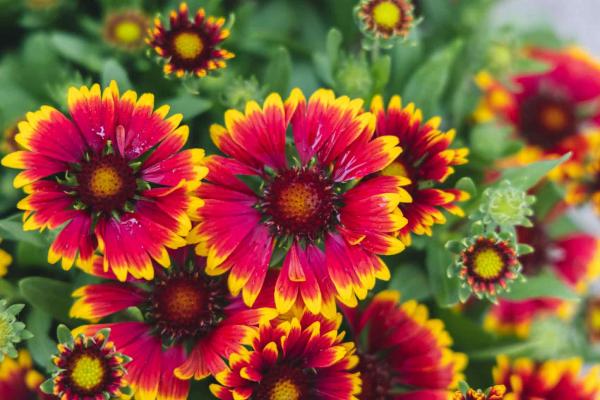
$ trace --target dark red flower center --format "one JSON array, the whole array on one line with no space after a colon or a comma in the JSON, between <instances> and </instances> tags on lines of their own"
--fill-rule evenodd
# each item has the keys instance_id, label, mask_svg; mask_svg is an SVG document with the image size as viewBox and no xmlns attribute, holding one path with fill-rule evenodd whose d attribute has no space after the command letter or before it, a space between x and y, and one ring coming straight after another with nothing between
<instances>
[{"instance_id":1,"label":"dark red flower center","mask_svg":"<svg viewBox=\"0 0 600 400\"><path fill-rule=\"evenodd\" d=\"M73 352L68 355L65 361L65 379L60 383L69 391L80 396L80 398L96 398L96 396L100 396L105 392L111 392L113 378L106 358L102 353L100 349L94 346L87 348L75 348Z\"/></svg>"},{"instance_id":2,"label":"dark red flower center","mask_svg":"<svg viewBox=\"0 0 600 400\"><path fill-rule=\"evenodd\" d=\"M388 400L392 387L392 369L387 362L369 354L361 354L358 369L359 369L362 382L362 387L360 395L358 396L360 400Z\"/></svg>"},{"instance_id":3,"label":"dark red flower center","mask_svg":"<svg viewBox=\"0 0 600 400\"><path fill-rule=\"evenodd\" d=\"M189 272L177 271L164 278L160 278L154 288L151 301L151 316L163 337L170 339L179 339L188 338L207 333L217 325L223 318L223 310L227 297L227 288L222 279L210 279L197 272L193 273Z\"/></svg>"},{"instance_id":4,"label":"dark red flower center","mask_svg":"<svg viewBox=\"0 0 600 400\"><path fill-rule=\"evenodd\" d=\"M278 236L283 235L305 238L313 240L321 235L335 223L337 213L335 204L337 199L332 181L314 169L305 168L287 170L274 177L267 185L260 206L266 218L266 222Z\"/></svg>"},{"instance_id":5,"label":"dark red flower center","mask_svg":"<svg viewBox=\"0 0 600 400\"><path fill-rule=\"evenodd\" d=\"M538 146L547 149L554 149L562 141L568 137L577 133L577 118L575 106L570 100L562 97L550 94L539 94L526 99L523 103L519 112L520 126L522 133L530 144Z\"/></svg>"},{"instance_id":6,"label":"dark red flower center","mask_svg":"<svg viewBox=\"0 0 600 400\"><path fill-rule=\"evenodd\" d=\"M308 381L308 377L301 369L285 366L279 367L272 371L268 371L265 375L264 379L260 382L254 391L252 399L256 400L303 400L309 398Z\"/></svg>"},{"instance_id":7,"label":"dark red flower center","mask_svg":"<svg viewBox=\"0 0 600 400\"><path fill-rule=\"evenodd\" d=\"M489 284L500 283L510 272L510 268L518 264L518 260L515 251L507 243L493 239L484 237L479 237L475 243L463 252L462 257L465 268L462 272L466 277L471 285L480 283Z\"/></svg>"},{"instance_id":8,"label":"dark red flower center","mask_svg":"<svg viewBox=\"0 0 600 400\"><path fill-rule=\"evenodd\" d=\"M132 199L136 190L136 178L133 171L124 158L114 154L102 156L95 155L87 162L81 164L81 170L77 175L78 189L81 200L85 205L96 211L109 213L113 211L118 211L122 210L126 202Z\"/></svg>"},{"instance_id":9,"label":"dark red flower center","mask_svg":"<svg viewBox=\"0 0 600 400\"><path fill-rule=\"evenodd\" d=\"M200 60L208 56L211 49L211 42L200 29L192 27L184 28L169 32L167 41L173 64L179 67L193 69L197 67L201 64Z\"/></svg>"}]
</instances>

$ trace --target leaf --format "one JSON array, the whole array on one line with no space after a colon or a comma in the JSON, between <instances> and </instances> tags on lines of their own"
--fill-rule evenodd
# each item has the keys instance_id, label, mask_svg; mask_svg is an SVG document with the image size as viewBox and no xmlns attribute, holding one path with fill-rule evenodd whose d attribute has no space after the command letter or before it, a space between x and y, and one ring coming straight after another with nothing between
<instances>
[{"instance_id":1,"label":"leaf","mask_svg":"<svg viewBox=\"0 0 600 400\"><path fill-rule=\"evenodd\" d=\"M511 133L511 128L494 123L489 123L485 124L480 124L473 128L470 135L471 151L485 161L492 161L502 157L506 150Z\"/></svg>"},{"instance_id":2,"label":"leaf","mask_svg":"<svg viewBox=\"0 0 600 400\"><path fill-rule=\"evenodd\" d=\"M21 267L50 267L47 260L47 252L38 250L40 247L27 242L21 241L17 243L15 254L16 263Z\"/></svg>"},{"instance_id":3,"label":"leaf","mask_svg":"<svg viewBox=\"0 0 600 400\"><path fill-rule=\"evenodd\" d=\"M55 32L51 34L51 40L55 48L62 56L95 72L100 72L102 68L102 61L100 57L96 52L97 48L92 43L73 34L60 32Z\"/></svg>"},{"instance_id":4,"label":"leaf","mask_svg":"<svg viewBox=\"0 0 600 400\"><path fill-rule=\"evenodd\" d=\"M199 115L211 109L213 105L212 101L196 96L189 94L185 94L165 101L165 104L169 104L171 108L171 113L181 113L184 120L190 120Z\"/></svg>"},{"instance_id":5,"label":"leaf","mask_svg":"<svg viewBox=\"0 0 600 400\"><path fill-rule=\"evenodd\" d=\"M108 59L104 64L102 70L102 83L103 87L107 87L113 79L118 83L119 89L123 91L131 89L133 87L130 81L126 70L114 59Z\"/></svg>"},{"instance_id":6,"label":"leaf","mask_svg":"<svg viewBox=\"0 0 600 400\"><path fill-rule=\"evenodd\" d=\"M412 299L417 300L422 300L431 296L431 290L426 275L422 269L414 265L403 265L397 267L394 271L392 278L389 284L389 289L396 290L400 292L404 300L408 300Z\"/></svg>"},{"instance_id":7,"label":"leaf","mask_svg":"<svg viewBox=\"0 0 600 400\"><path fill-rule=\"evenodd\" d=\"M467 193L471 196L471 198L475 197L477 194L477 189L475 184L473 181L470 177L463 177L456 183L455 188L463 191Z\"/></svg>"},{"instance_id":8,"label":"leaf","mask_svg":"<svg viewBox=\"0 0 600 400\"><path fill-rule=\"evenodd\" d=\"M377 94L383 91L389 81L390 77L391 69L391 58L386 55L378 58L373 64L371 68L372 78L373 76L373 92Z\"/></svg>"},{"instance_id":9,"label":"leaf","mask_svg":"<svg viewBox=\"0 0 600 400\"><path fill-rule=\"evenodd\" d=\"M406 102L414 102L423 112L424 116L432 116L439 106L440 100L448 83L451 71L456 57L462 47L462 41L456 40L446 47L433 54L411 77L403 91L403 97Z\"/></svg>"},{"instance_id":10,"label":"leaf","mask_svg":"<svg viewBox=\"0 0 600 400\"><path fill-rule=\"evenodd\" d=\"M288 93L292 72L292 61L289 53L285 47L279 47L273 54L270 62L266 68L265 81L268 85L270 90L281 93Z\"/></svg>"},{"instance_id":11,"label":"leaf","mask_svg":"<svg viewBox=\"0 0 600 400\"><path fill-rule=\"evenodd\" d=\"M526 191L532 188L540 181L551 171L556 167L570 159L572 153L568 153L559 158L543 160L538 162L532 163L522 167L507 168L502 174L502 178L505 179L510 180L514 186L523 190Z\"/></svg>"},{"instance_id":12,"label":"leaf","mask_svg":"<svg viewBox=\"0 0 600 400\"><path fill-rule=\"evenodd\" d=\"M36 364L42 365L49 371L52 367L51 356L57 352L56 342L55 342L48 336L52 321L52 317L39 309L33 308L30 312L26 320L26 324L29 331L33 333L34 337L30 339L26 342L27 347L32 357Z\"/></svg>"},{"instance_id":13,"label":"leaf","mask_svg":"<svg viewBox=\"0 0 600 400\"><path fill-rule=\"evenodd\" d=\"M22 222L15 220L14 217L15 216L0 220L0 237L9 240L21 242L25 242L40 248L46 245L45 241L42 235L36 231L23 231Z\"/></svg>"},{"instance_id":14,"label":"leaf","mask_svg":"<svg viewBox=\"0 0 600 400\"><path fill-rule=\"evenodd\" d=\"M555 298L569 300L580 300L579 296L574 292L552 273L546 272L532 277L528 277L526 281L513 283L510 287L510 291L502 295L502 297L511 300L523 300L540 297Z\"/></svg>"},{"instance_id":15,"label":"leaf","mask_svg":"<svg viewBox=\"0 0 600 400\"><path fill-rule=\"evenodd\" d=\"M22 295L31 305L49 314L60 321L67 323L73 322L69 317L69 311L72 304L72 300L70 295L72 291L71 285L65 282L43 277L30 277L22 279L19 283L19 288Z\"/></svg>"},{"instance_id":16,"label":"leaf","mask_svg":"<svg viewBox=\"0 0 600 400\"><path fill-rule=\"evenodd\" d=\"M466 316L453 310L445 309L435 309L435 316L443 321L446 329L454 341L454 347L457 351L466 352L470 352L481 349L485 349L493 345L497 345L499 341L497 337L493 334L484 330L481 324L477 323Z\"/></svg>"},{"instance_id":17,"label":"leaf","mask_svg":"<svg viewBox=\"0 0 600 400\"><path fill-rule=\"evenodd\" d=\"M426 253L426 265L428 273L431 290L438 304L443 307L451 306L458 303L459 281L455 278L449 278L447 274L448 267L452 262L452 258L449 252L439 243L431 239L427 246Z\"/></svg>"},{"instance_id":18,"label":"leaf","mask_svg":"<svg viewBox=\"0 0 600 400\"><path fill-rule=\"evenodd\" d=\"M326 42L326 54L331 66L335 67L337 60L340 48L343 38L341 33L337 28L333 28L328 31Z\"/></svg>"},{"instance_id":19,"label":"leaf","mask_svg":"<svg viewBox=\"0 0 600 400\"><path fill-rule=\"evenodd\" d=\"M424 53L419 34L419 30L414 29L406 42L398 43L396 45L392 51L392 69L390 86L396 90L398 90L403 87L406 82L413 73L421 61Z\"/></svg>"}]
</instances>

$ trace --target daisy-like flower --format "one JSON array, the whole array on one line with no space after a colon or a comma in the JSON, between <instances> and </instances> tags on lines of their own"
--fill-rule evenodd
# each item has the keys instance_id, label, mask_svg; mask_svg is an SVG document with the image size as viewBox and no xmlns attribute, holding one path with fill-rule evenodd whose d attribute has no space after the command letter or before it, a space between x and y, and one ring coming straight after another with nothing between
<instances>
[{"instance_id":1,"label":"daisy-like flower","mask_svg":"<svg viewBox=\"0 0 600 400\"><path fill-rule=\"evenodd\" d=\"M550 155L555 156L573 152L573 159L560 168L568 170L570 166L576 165L588 151L588 140L585 134L587 127L600 125L600 107L594 106L594 102L600 101L600 64L579 49L569 48L562 50L532 49L527 52L531 58L548 64L550 70L540 73L518 75L510 78L512 87L502 84L485 72L480 74L476 80L484 93L484 97L475 115L476 119L483 122L496 117L514 126L516 135L528 144L511 162L526 163L544 158Z\"/></svg>"},{"instance_id":2,"label":"daisy-like flower","mask_svg":"<svg viewBox=\"0 0 600 400\"><path fill-rule=\"evenodd\" d=\"M55 397L44 394L39 388L44 380L43 375L33 368L32 361L30 354L24 350L20 350L16 359L6 358L0 362L0 398L10 400L59 400Z\"/></svg>"},{"instance_id":3,"label":"daisy-like flower","mask_svg":"<svg viewBox=\"0 0 600 400\"><path fill-rule=\"evenodd\" d=\"M400 230L400 237L407 245L411 240L411 233L418 235L431 235L433 225L446 223L446 218L442 212L444 210L462 217L464 212L455 203L469 199L467 192L454 189L442 189L441 185L454 171L454 166L467 163L468 148L449 149L455 136L455 130L444 132L439 130L441 118L434 118L422 124L422 112L411 103L403 108L401 98L397 96L392 97L386 111L382 97L377 96L372 100L371 110L377 117L376 136L391 135L397 137L403 152L387 167L382 171L383 175L400 177L409 180L410 184L405 188L414 200L410 203L400 204L400 209L409 223Z\"/></svg>"},{"instance_id":4,"label":"daisy-like flower","mask_svg":"<svg viewBox=\"0 0 600 400\"><path fill-rule=\"evenodd\" d=\"M532 360L523 358L512 361L504 356L499 356L497 365L493 371L494 383L506 385L508 393L504 400L535 400L539 399L550 400L596 400L600 395L600 367L594 367L583 373L583 361L579 359L555 360L539 363Z\"/></svg>"},{"instance_id":5,"label":"daisy-like flower","mask_svg":"<svg viewBox=\"0 0 600 400\"><path fill-rule=\"evenodd\" d=\"M125 365L129 362L130 358L116 351L113 342L109 341L109 330L105 329L97 332L94 336L86 336L79 334L74 337L66 326L60 324L58 331L59 343L58 347L59 353L52 358L57 370L50 379L43 383L41 387L44 392L66 400L89 399L99 400L104 399L118 399L131 395L131 391L127 385Z\"/></svg>"},{"instance_id":6,"label":"daisy-like flower","mask_svg":"<svg viewBox=\"0 0 600 400\"><path fill-rule=\"evenodd\" d=\"M285 314L300 297L312 313L322 312L331 317L335 316L335 297L352 306L365 297L377 279L389 279L389 271L379 254L396 254L404 249L404 244L394 236L407 222L397 207L399 203L410 201L410 195L401 187L408 182L405 177L375 176L365 181L361 178L382 170L399 155L398 139L389 135L373 138L375 123L373 115L362 111L362 101L342 97L336 98L331 90L317 90L307 102L300 90L294 89L285 104L277 93L269 95L262 108L254 101L247 103L245 114L233 109L225 113L225 126L213 125L210 133L215 144L228 157L212 156L207 158L205 164L209 169L208 182L200 187L197 192L206 203L199 212L199 221L187 239L196 244L198 254L207 255L207 274L216 275L229 271L228 284L234 296L242 292L245 303L251 306L260 292L269 266L283 264L275 289L275 301L278 311ZM292 136L287 147L286 134L289 130Z\"/></svg>"},{"instance_id":7,"label":"daisy-like flower","mask_svg":"<svg viewBox=\"0 0 600 400\"><path fill-rule=\"evenodd\" d=\"M393 291L384 291L377 294L363 310L345 308L345 313L358 349L359 363L357 369L360 373L362 384L362 393L357 397L361 400L410 400L417 399L446 400L451 397L452 391L463 378L462 372L466 366L467 360L464 354L453 352L450 347L453 341L445 329L442 321L429 318L427 307L413 300L400 304L400 293Z\"/></svg>"},{"instance_id":8,"label":"daisy-like flower","mask_svg":"<svg viewBox=\"0 0 600 400\"><path fill-rule=\"evenodd\" d=\"M506 392L506 387L503 385L495 385L483 391L479 389L476 390L468 387L461 391L456 391L451 400L503 400Z\"/></svg>"},{"instance_id":9,"label":"daisy-like flower","mask_svg":"<svg viewBox=\"0 0 600 400\"><path fill-rule=\"evenodd\" d=\"M480 299L485 297L494 302L499 291L507 290L509 284L521 276L522 267L519 261L519 256L529 253L533 250L529 245L516 245L511 234L503 232L499 234L492 232L484 233L479 230L480 225L475 223L472 236L464 239L460 242L451 241L447 245L448 250L458 254L456 262L448 268L448 276L457 276L463 281L459 292L461 301L466 301L472 292Z\"/></svg>"},{"instance_id":10,"label":"daisy-like flower","mask_svg":"<svg viewBox=\"0 0 600 400\"><path fill-rule=\"evenodd\" d=\"M204 272L205 260L196 256L189 256L193 249L187 248L176 251L173 256L175 263L170 270L163 270L157 267L157 275L152 282L138 281L131 279L126 283L108 282L81 287L72 294L77 299L71 310L71 316L96 321L132 307L139 307L144 317L142 322L134 318L121 322L88 325L77 329L86 334L92 334L100 329L110 328L112 339L119 349L134 359L128 366L128 381L141 400L167 399L187 399L190 378L201 379L217 373L226 368L225 360L233 353L240 351L256 334L256 326L261 322L274 318L278 314L271 308L246 309L241 300L229 296L225 280L221 278L208 277ZM89 273L115 280L114 276L103 272L98 262Z\"/></svg>"},{"instance_id":11,"label":"daisy-like flower","mask_svg":"<svg viewBox=\"0 0 600 400\"><path fill-rule=\"evenodd\" d=\"M356 8L356 12L358 19L360 28L367 34L376 38L389 39L395 37L406 38L413 26L414 19L413 14L413 6L410 0L362 0Z\"/></svg>"},{"instance_id":12,"label":"daisy-like flower","mask_svg":"<svg viewBox=\"0 0 600 400\"><path fill-rule=\"evenodd\" d=\"M120 97L116 83L112 82L102 93L97 83L91 87L71 88L68 95L68 104L71 120L53 107L43 106L38 112L27 113L27 121L20 123L16 141L27 150L13 152L2 159L2 165L25 170L16 175L14 186L23 189L29 195L17 204L24 212L24 229L29 230L64 227L50 247L48 261L53 264L62 259L62 268L69 269L76 261L89 267L96 251L102 253L104 270L112 269L119 280L124 281L129 273L137 278L153 279L154 271L152 259L167 268L171 264L166 248L177 248L186 245L184 237L192 227L188 214L203 204L190 193L206 173L206 168L197 165L204 154L200 149L181 150L189 134L188 126L179 126L182 116L178 114L167 118L168 105L154 110L154 96L146 93L138 99L135 92L128 91Z\"/></svg>"},{"instance_id":13,"label":"daisy-like flower","mask_svg":"<svg viewBox=\"0 0 600 400\"><path fill-rule=\"evenodd\" d=\"M146 33L150 25L149 17L140 10L134 9L128 10L119 10L111 13L105 18L103 30L105 39L108 43L125 50L137 50L144 46Z\"/></svg>"},{"instance_id":14,"label":"daisy-like flower","mask_svg":"<svg viewBox=\"0 0 600 400\"><path fill-rule=\"evenodd\" d=\"M210 389L215 396L222 400L254 399L260 400L356 400L361 389L359 374L351 371L359 361L354 352L354 345L349 342L343 342L344 333L337 333L341 322L340 314L334 319L326 319L304 312L300 317L293 317L288 321L273 322L261 325L259 335L252 342L250 348L231 355L229 359L230 368L218 374L216 378L219 384L211 385Z\"/></svg>"},{"instance_id":15,"label":"daisy-like flower","mask_svg":"<svg viewBox=\"0 0 600 400\"><path fill-rule=\"evenodd\" d=\"M191 20L190 18L187 3L181 3L177 11L172 11L170 15L170 27L166 28L159 18L155 19L154 28L149 31L150 35L146 40L160 58L164 60L164 70L165 74L175 73L176 77L182 77L187 73L202 77L206 76L208 72L226 67L226 60L233 58L234 54L220 47L221 43L229 36L229 30L223 28L225 18L206 17L204 9L199 9Z\"/></svg>"},{"instance_id":16,"label":"daisy-like flower","mask_svg":"<svg viewBox=\"0 0 600 400\"><path fill-rule=\"evenodd\" d=\"M2 361L6 355L11 358L16 358L18 355L15 345L24 340L30 339L33 335L25 329L25 324L17 320L16 316L22 311L25 306L24 304L14 304L6 308L7 303L6 300L0 300L0 361Z\"/></svg>"},{"instance_id":17,"label":"daisy-like flower","mask_svg":"<svg viewBox=\"0 0 600 400\"><path fill-rule=\"evenodd\" d=\"M573 303L564 300L552 298L536 298L519 301L512 301L503 299L499 299L498 304L493 305L487 314L484 320L484 326L486 330L498 333L502 335L513 335L523 338L529 337L532 324L536 319L553 316L556 316L563 320L569 320L573 315L575 310Z\"/></svg>"}]
</instances>

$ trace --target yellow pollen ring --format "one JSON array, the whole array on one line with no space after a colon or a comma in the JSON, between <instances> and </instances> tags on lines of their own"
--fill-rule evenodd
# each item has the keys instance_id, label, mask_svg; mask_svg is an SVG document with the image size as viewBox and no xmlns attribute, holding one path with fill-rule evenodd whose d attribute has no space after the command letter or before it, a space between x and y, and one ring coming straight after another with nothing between
<instances>
[{"instance_id":1,"label":"yellow pollen ring","mask_svg":"<svg viewBox=\"0 0 600 400\"><path fill-rule=\"evenodd\" d=\"M281 380L276 383L271 390L270 395L270 400L300 400L300 391L296 385L289 379L284 379L286 380Z\"/></svg>"},{"instance_id":2,"label":"yellow pollen ring","mask_svg":"<svg viewBox=\"0 0 600 400\"><path fill-rule=\"evenodd\" d=\"M502 256L495 249L487 248L476 253L474 258L473 269L477 275L485 279L490 279L497 278L500 274L504 266L504 262Z\"/></svg>"},{"instance_id":3,"label":"yellow pollen ring","mask_svg":"<svg viewBox=\"0 0 600 400\"><path fill-rule=\"evenodd\" d=\"M94 170L91 175L89 186L90 191L97 197L102 198L107 198L115 195L122 189L123 182L117 170L110 166L103 165Z\"/></svg>"},{"instance_id":4,"label":"yellow pollen ring","mask_svg":"<svg viewBox=\"0 0 600 400\"><path fill-rule=\"evenodd\" d=\"M187 59L193 59L199 56L202 52L204 48L204 43L202 39L198 34L190 32L184 32L177 35L174 40L174 47L177 54L180 58Z\"/></svg>"},{"instance_id":5,"label":"yellow pollen ring","mask_svg":"<svg viewBox=\"0 0 600 400\"><path fill-rule=\"evenodd\" d=\"M129 21L125 20L118 23L114 30L114 34L118 41L123 43L128 44L134 43L140 40L142 33L142 29L138 24L133 21Z\"/></svg>"},{"instance_id":6,"label":"yellow pollen ring","mask_svg":"<svg viewBox=\"0 0 600 400\"><path fill-rule=\"evenodd\" d=\"M402 15L402 10L394 2L390 1L384 1L374 7L373 12L373 18L376 24L381 27L389 29L392 29L397 26L401 19Z\"/></svg>"},{"instance_id":7,"label":"yellow pollen ring","mask_svg":"<svg viewBox=\"0 0 600 400\"><path fill-rule=\"evenodd\" d=\"M70 376L72 382L79 387L86 390L90 390L99 387L103 382L105 375L104 367L100 359L87 355L83 355L75 361Z\"/></svg>"},{"instance_id":8,"label":"yellow pollen ring","mask_svg":"<svg viewBox=\"0 0 600 400\"><path fill-rule=\"evenodd\" d=\"M548 129L554 131L559 131L565 129L568 123L568 117L563 109L555 105L551 105L544 108L541 112L541 121L544 126Z\"/></svg>"},{"instance_id":9,"label":"yellow pollen ring","mask_svg":"<svg viewBox=\"0 0 600 400\"><path fill-rule=\"evenodd\" d=\"M295 220L304 221L310 218L316 211L319 205L319 195L308 185L300 183L292 183L289 187L285 188L281 193L279 198L278 205L282 213L288 218Z\"/></svg>"}]
</instances>

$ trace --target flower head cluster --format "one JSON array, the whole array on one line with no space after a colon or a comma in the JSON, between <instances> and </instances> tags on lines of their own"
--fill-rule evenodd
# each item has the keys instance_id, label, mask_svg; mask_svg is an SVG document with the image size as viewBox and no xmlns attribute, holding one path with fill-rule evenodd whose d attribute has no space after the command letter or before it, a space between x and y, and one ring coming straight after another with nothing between
<instances>
[{"instance_id":1,"label":"flower head cluster","mask_svg":"<svg viewBox=\"0 0 600 400\"><path fill-rule=\"evenodd\" d=\"M484 391L480 389L475 390L465 384L461 386L461 390L454 393L452 400L503 400L506 392L506 387L503 385L497 385L490 387Z\"/></svg>"},{"instance_id":2,"label":"flower head cluster","mask_svg":"<svg viewBox=\"0 0 600 400\"><path fill-rule=\"evenodd\" d=\"M414 18L413 14L414 6L410 0L362 0L357 6L355 12L359 27L364 34L369 38L376 40L386 40L399 38L403 39L407 37L414 24Z\"/></svg>"},{"instance_id":3,"label":"flower head cluster","mask_svg":"<svg viewBox=\"0 0 600 400\"><path fill-rule=\"evenodd\" d=\"M6 300L0 300L0 362L7 356L15 359L18 355L15 345L24 340L30 339L33 335L25 329L25 324L17 320L16 316L22 311L25 306L24 304L14 304L8 307Z\"/></svg>"},{"instance_id":4,"label":"flower head cluster","mask_svg":"<svg viewBox=\"0 0 600 400\"><path fill-rule=\"evenodd\" d=\"M109 340L110 330L106 329L99 331L92 337L79 334L74 337L66 326L60 325L58 329L58 337L60 342L58 346L59 354L53 357L53 362L57 369L51 378L42 384L41 388L45 393L52 394L62 399L117 399L133 394L127 385L126 376L127 372L125 366L131 359L115 350L114 343Z\"/></svg>"},{"instance_id":5,"label":"flower head cluster","mask_svg":"<svg viewBox=\"0 0 600 400\"><path fill-rule=\"evenodd\" d=\"M164 71L167 75L173 73L178 77L183 77L186 73L202 77L206 76L209 72L226 67L226 60L233 58L233 53L221 48L219 44L229 36L229 30L223 28L225 18L206 17L204 9L199 9L191 20L187 3L181 3L177 11L172 11L169 20L171 26L167 28L159 18L156 19L147 42L164 62Z\"/></svg>"},{"instance_id":6,"label":"flower head cluster","mask_svg":"<svg viewBox=\"0 0 600 400\"><path fill-rule=\"evenodd\" d=\"M529 219L533 214L531 206L536 200L535 196L529 195L524 191L512 185L511 181L505 180L498 185L487 189L483 192L483 196L479 210L480 214L473 217L477 218L481 217L482 221L487 224L495 224L502 228L520 225L520 226L531 227L532 223Z\"/></svg>"}]
</instances>

